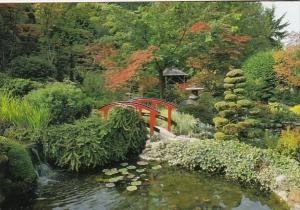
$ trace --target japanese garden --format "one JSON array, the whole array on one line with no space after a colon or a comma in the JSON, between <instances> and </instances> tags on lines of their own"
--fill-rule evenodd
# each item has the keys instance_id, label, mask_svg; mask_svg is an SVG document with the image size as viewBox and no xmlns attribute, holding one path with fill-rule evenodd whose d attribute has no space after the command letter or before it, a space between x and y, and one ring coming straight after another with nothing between
<instances>
[{"instance_id":1,"label":"japanese garden","mask_svg":"<svg viewBox=\"0 0 300 210\"><path fill-rule=\"evenodd\" d=\"M136 2L132 3L42 3L10 4L0 3L0 209L58 209L145 210L300 210L300 32L288 32L285 16L275 16L276 8L267 8L260 2Z\"/></svg>"}]
</instances>

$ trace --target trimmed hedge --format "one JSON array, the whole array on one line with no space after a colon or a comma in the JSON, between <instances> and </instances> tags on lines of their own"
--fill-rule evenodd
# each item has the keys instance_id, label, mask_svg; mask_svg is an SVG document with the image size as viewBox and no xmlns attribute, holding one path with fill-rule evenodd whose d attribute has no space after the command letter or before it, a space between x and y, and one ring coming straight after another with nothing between
<instances>
[{"instance_id":1,"label":"trimmed hedge","mask_svg":"<svg viewBox=\"0 0 300 210\"><path fill-rule=\"evenodd\" d=\"M151 150L145 155L150 159L160 159L167 162L172 165L182 166L191 169L195 169L217 174L225 175L229 179L240 182L247 185L258 186L263 190L284 190L288 191L290 187L300 187L300 167L299 162L282 155L272 150L261 149L236 141L231 140L225 141L204 140L194 141L195 142L172 141L153 143ZM285 177L280 181L276 180L278 176Z\"/></svg>"},{"instance_id":2,"label":"trimmed hedge","mask_svg":"<svg viewBox=\"0 0 300 210\"><path fill-rule=\"evenodd\" d=\"M147 138L147 131L143 120L137 117L136 113L132 110L128 109L114 109L110 114L109 119L105 121L98 117L95 117L79 120L72 124L67 124L49 127L44 133L42 142L44 152L47 158L55 162L56 165L77 171L91 168L100 167L112 162L124 160L128 157L134 157L141 153L144 148Z\"/></svg>"}]
</instances>

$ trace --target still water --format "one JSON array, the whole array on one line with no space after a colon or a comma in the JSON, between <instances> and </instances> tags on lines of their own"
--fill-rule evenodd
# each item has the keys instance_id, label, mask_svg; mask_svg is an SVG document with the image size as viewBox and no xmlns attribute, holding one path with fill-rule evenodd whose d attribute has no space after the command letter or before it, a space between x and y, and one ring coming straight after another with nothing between
<instances>
[{"instance_id":1,"label":"still water","mask_svg":"<svg viewBox=\"0 0 300 210\"><path fill-rule=\"evenodd\" d=\"M228 182L222 178L218 177L209 177L199 173L176 168L164 167L154 171L149 165L142 176L136 175L142 183L136 191L129 192L125 189L131 181L125 180L116 183L116 187L110 188L105 187L105 183L98 181L105 176L102 172L91 174L78 175L63 173L58 173L55 177L49 178L41 177L36 198L31 201L19 203L14 201L6 204L3 209L31 209L35 210L60 209L74 209L83 210L87 209L108 210L283 210L288 209L273 195L263 195L256 190L243 189L240 185Z\"/></svg>"}]
</instances>

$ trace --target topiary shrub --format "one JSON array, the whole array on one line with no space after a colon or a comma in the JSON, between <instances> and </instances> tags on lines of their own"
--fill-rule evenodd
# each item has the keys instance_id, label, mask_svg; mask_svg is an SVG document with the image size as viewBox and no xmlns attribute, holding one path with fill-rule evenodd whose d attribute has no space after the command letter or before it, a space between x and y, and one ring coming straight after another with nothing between
<instances>
[{"instance_id":1,"label":"topiary shrub","mask_svg":"<svg viewBox=\"0 0 300 210\"><path fill-rule=\"evenodd\" d=\"M44 88L33 91L28 94L24 99L35 105L36 104L42 105L49 108L51 117L50 122L52 124L58 124L62 123L71 122L82 117L88 117L91 111L91 103L90 99L85 96L81 90L73 85L69 84L59 83L53 83L48 85Z\"/></svg>"},{"instance_id":2,"label":"topiary shrub","mask_svg":"<svg viewBox=\"0 0 300 210\"><path fill-rule=\"evenodd\" d=\"M115 109L110 112L109 119L105 121L98 117L93 117L76 121L74 124L68 124L52 126L45 130L42 140L42 143L45 156L50 160L54 161L56 165L76 171L103 166L110 163L123 160L129 157L137 156L144 148L147 138L147 132L144 121L139 118L133 110L129 109Z\"/></svg>"},{"instance_id":3,"label":"topiary shrub","mask_svg":"<svg viewBox=\"0 0 300 210\"><path fill-rule=\"evenodd\" d=\"M44 80L55 76L56 70L54 66L47 60L43 58L36 56L32 56L28 57L26 56L22 56L14 59L10 62L10 66L8 70L8 74L14 77L18 77L28 79Z\"/></svg>"},{"instance_id":4,"label":"topiary shrub","mask_svg":"<svg viewBox=\"0 0 300 210\"><path fill-rule=\"evenodd\" d=\"M225 89L224 94L224 101L217 102L214 107L219 111L218 115L220 116L214 118L213 121L218 132L215 136L218 139L241 138L246 138L251 131L250 127L254 127L254 124L249 123L249 116L251 116L250 112L254 105L250 100L246 99L244 89L240 86L243 86L245 79L241 70L237 69L233 69L228 72L224 80L224 85Z\"/></svg>"},{"instance_id":5,"label":"topiary shrub","mask_svg":"<svg viewBox=\"0 0 300 210\"><path fill-rule=\"evenodd\" d=\"M249 96L253 99L262 101L267 102L270 98L274 97L274 91L277 83L273 69L275 62L271 52L260 52L250 57L244 64L242 68L243 71L247 80L247 92Z\"/></svg>"}]
</instances>

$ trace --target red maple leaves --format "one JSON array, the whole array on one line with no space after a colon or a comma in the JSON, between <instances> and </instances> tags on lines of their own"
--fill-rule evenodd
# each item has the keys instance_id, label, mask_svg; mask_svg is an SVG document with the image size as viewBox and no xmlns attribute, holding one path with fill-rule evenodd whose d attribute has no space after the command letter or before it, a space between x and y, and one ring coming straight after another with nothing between
<instances>
[{"instance_id":1,"label":"red maple leaves","mask_svg":"<svg viewBox=\"0 0 300 210\"><path fill-rule=\"evenodd\" d=\"M188 30L189 33L196 33L209 30L210 29L209 25L205 24L207 23L201 22L197 22L191 26L190 27Z\"/></svg>"},{"instance_id":2,"label":"red maple leaves","mask_svg":"<svg viewBox=\"0 0 300 210\"><path fill-rule=\"evenodd\" d=\"M133 76L136 71L140 69L143 65L151 61L155 58L154 51L158 50L159 48L155 46L151 45L145 50L138 50L133 53L130 58L127 66L124 68L120 70L107 72L106 77L106 88L110 89L111 91L115 91L117 88L119 86L125 82L132 76Z\"/></svg>"}]
</instances>

